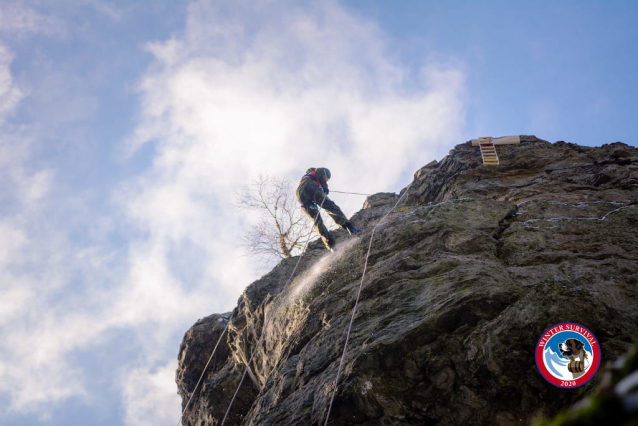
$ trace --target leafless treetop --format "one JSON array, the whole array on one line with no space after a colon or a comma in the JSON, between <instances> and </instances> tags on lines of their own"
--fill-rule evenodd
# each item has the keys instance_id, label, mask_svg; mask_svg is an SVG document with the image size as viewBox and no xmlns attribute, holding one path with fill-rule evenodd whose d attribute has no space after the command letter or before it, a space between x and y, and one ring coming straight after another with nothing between
<instances>
[{"instance_id":1,"label":"leafless treetop","mask_svg":"<svg viewBox=\"0 0 638 426\"><path fill-rule=\"evenodd\" d=\"M312 224L305 216L299 206L293 185L287 180L279 177L259 175L257 179L253 180L238 193L236 199L236 206L241 209L257 212L260 216L259 222L251 226L247 233L242 237L242 245L249 254L259 256L265 265L269 265L273 262L299 254L309 234L312 230Z\"/></svg>"}]
</instances>

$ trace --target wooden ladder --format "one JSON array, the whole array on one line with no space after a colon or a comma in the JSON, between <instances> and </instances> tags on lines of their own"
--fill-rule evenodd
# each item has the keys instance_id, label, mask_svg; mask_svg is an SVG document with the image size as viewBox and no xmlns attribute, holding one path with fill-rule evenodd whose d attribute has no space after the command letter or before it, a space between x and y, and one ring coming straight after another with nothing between
<instances>
[{"instance_id":1,"label":"wooden ladder","mask_svg":"<svg viewBox=\"0 0 638 426\"><path fill-rule=\"evenodd\" d=\"M491 137L480 137L479 140L479 145L482 158L484 165L498 165L500 164L496 149L493 143Z\"/></svg>"}]
</instances>

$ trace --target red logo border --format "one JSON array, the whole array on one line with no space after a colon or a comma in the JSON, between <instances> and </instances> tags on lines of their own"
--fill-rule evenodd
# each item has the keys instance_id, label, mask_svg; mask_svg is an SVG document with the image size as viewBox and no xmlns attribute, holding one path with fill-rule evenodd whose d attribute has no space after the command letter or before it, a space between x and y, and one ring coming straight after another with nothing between
<instances>
[{"instance_id":1,"label":"red logo border","mask_svg":"<svg viewBox=\"0 0 638 426\"><path fill-rule=\"evenodd\" d=\"M536 345L535 356L536 365L543 378L551 384L560 388L571 389L579 387L584 385L594 377L601 363L601 356L600 343L593 333L588 329L580 324L569 322L565 322L554 325L543 332ZM594 346L590 344L594 353L594 358L595 368L590 367L586 374L576 379L568 380L561 380L554 377L546 368L543 361L543 353L546 345L540 346L539 345L546 333L553 329L565 325L570 325L580 327L590 333L596 343ZM576 382L575 386L561 386L561 382ZM572 330L562 330L555 334L565 331L574 331Z\"/></svg>"}]
</instances>

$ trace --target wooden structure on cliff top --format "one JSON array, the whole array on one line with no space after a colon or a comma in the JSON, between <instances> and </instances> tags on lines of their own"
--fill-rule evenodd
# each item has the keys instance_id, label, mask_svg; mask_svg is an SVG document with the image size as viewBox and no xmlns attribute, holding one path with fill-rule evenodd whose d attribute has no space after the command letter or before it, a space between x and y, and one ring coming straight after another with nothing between
<instances>
[{"instance_id":1,"label":"wooden structure on cliff top","mask_svg":"<svg viewBox=\"0 0 638 426\"><path fill-rule=\"evenodd\" d=\"M489 137L481 137L477 139L471 139L472 146L479 146L484 165L500 165L495 145L499 145L520 144L520 136L507 136L495 138L487 136Z\"/></svg>"}]
</instances>

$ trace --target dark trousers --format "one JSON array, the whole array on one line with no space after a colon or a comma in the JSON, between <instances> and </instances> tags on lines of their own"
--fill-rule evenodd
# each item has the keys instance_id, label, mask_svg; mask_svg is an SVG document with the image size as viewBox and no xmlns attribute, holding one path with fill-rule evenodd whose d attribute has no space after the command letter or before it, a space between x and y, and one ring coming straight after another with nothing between
<instances>
[{"instance_id":1,"label":"dark trousers","mask_svg":"<svg viewBox=\"0 0 638 426\"><path fill-rule=\"evenodd\" d=\"M297 192L298 199L302 204L302 209L313 221L315 230L320 236L327 247L331 247L334 243L334 238L330 233L323 222L322 218L319 211L320 206L327 211L330 216L340 227L344 228L348 220L340 208L331 200L327 197L321 188L309 186L300 187Z\"/></svg>"}]
</instances>

